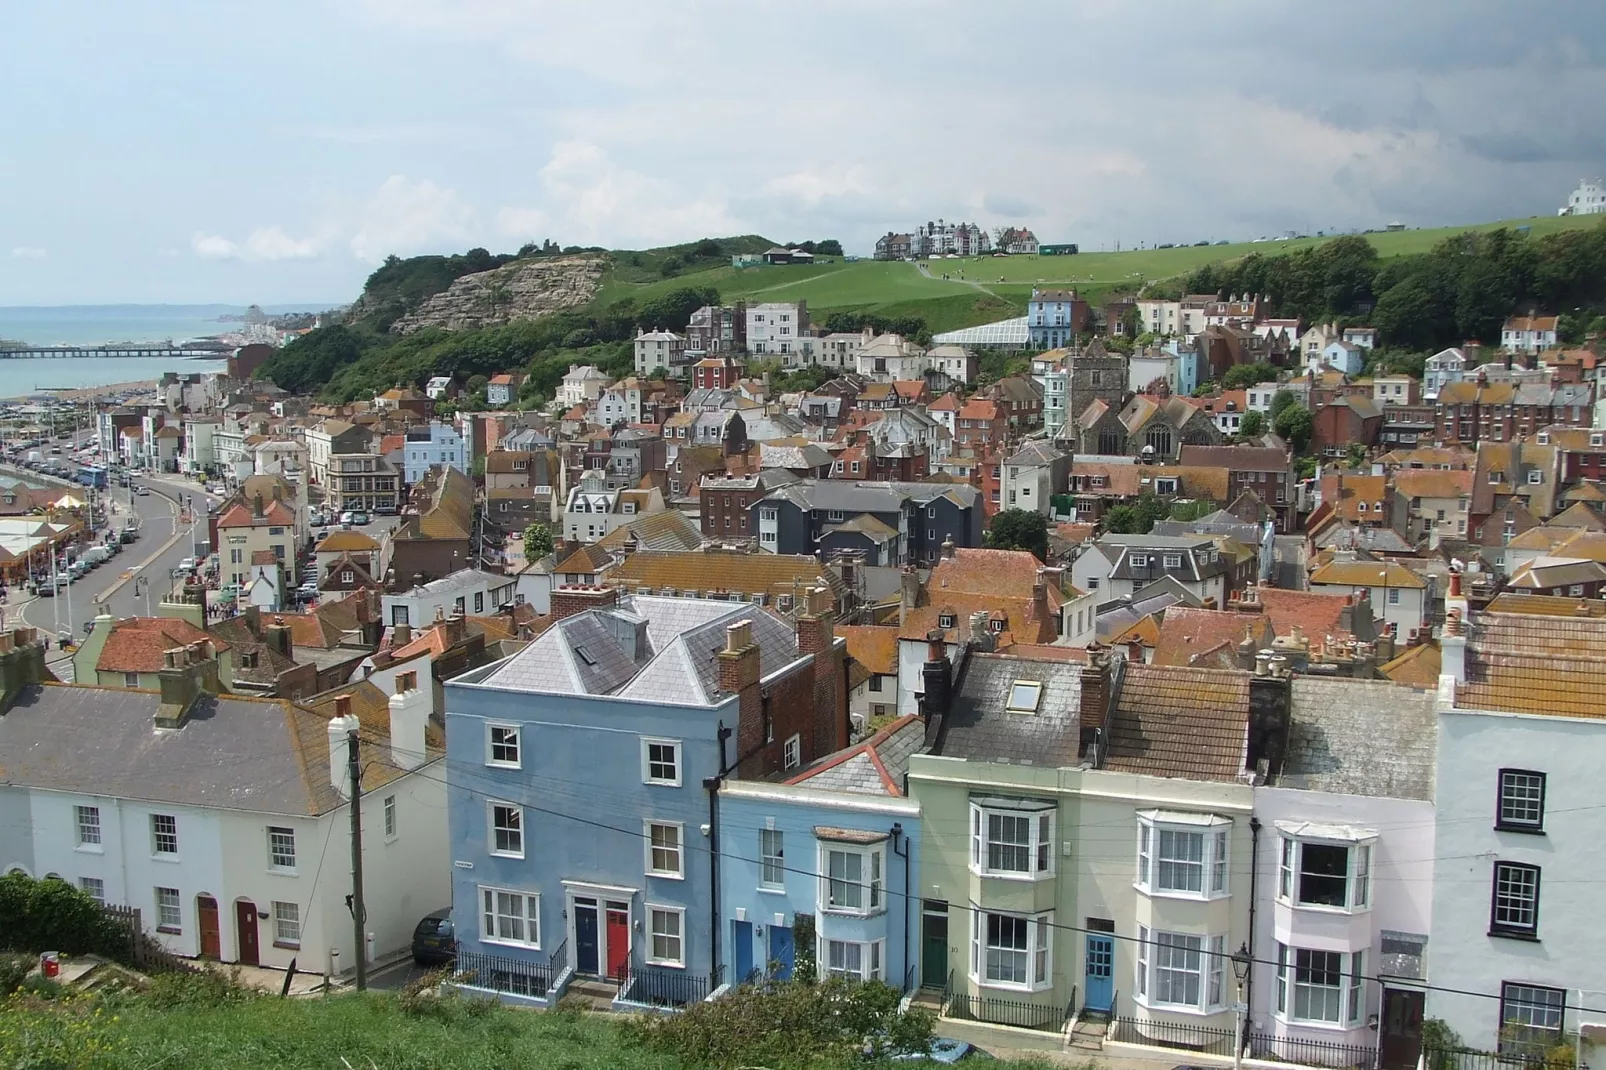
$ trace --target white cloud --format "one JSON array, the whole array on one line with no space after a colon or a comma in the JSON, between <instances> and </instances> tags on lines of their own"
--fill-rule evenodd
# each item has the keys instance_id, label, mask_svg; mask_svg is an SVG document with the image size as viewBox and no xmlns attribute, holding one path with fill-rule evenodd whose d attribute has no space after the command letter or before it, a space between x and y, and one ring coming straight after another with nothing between
<instances>
[{"instance_id":1,"label":"white cloud","mask_svg":"<svg viewBox=\"0 0 1606 1070\"><path fill-rule=\"evenodd\" d=\"M192 236L191 247L195 254L205 259L230 259L254 262L309 259L321 255L325 242L317 236L295 240L278 225L256 228L243 242L236 242L220 235L197 232Z\"/></svg>"},{"instance_id":2,"label":"white cloud","mask_svg":"<svg viewBox=\"0 0 1606 1070\"><path fill-rule=\"evenodd\" d=\"M11 257L18 259L42 259L47 256L47 252L43 247L29 246L16 246L11 249Z\"/></svg>"},{"instance_id":3,"label":"white cloud","mask_svg":"<svg viewBox=\"0 0 1606 1070\"><path fill-rule=\"evenodd\" d=\"M404 255L442 246L460 246L473 232L476 212L453 191L426 180L414 182L399 174L387 179L358 212L358 229L350 240L351 251L360 260L376 262L391 254Z\"/></svg>"}]
</instances>

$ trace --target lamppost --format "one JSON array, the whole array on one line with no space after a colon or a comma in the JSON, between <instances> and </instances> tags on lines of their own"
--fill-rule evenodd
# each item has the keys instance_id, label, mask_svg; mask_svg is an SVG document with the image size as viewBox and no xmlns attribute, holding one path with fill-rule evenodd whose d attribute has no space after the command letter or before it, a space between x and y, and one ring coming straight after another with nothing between
<instances>
[{"instance_id":1,"label":"lamppost","mask_svg":"<svg viewBox=\"0 0 1606 1070\"><path fill-rule=\"evenodd\" d=\"M135 578L133 594L136 599L143 595L145 604L147 618L151 617L149 594L149 577L141 575Z\"/></svg>"},{"instance_id":2,"label":"lamppost","mask_svg":"<svg viewBox=\"0 0 1606 1070\"><path fill-rule=\"evenodd\" d=\"M1246 943L1241 943L1240 948L1231 955L1232 965L1237 986L1235 992L1236 998L1233 1007L1235 1015L1235 1042L1233 1062L1234 1070L1241 1070L1245 1033L1245 1024L1248 1007L1242 998L1244 985L1248 977L1252 962L1251 956Z\"/></svg>"}]
</instances>

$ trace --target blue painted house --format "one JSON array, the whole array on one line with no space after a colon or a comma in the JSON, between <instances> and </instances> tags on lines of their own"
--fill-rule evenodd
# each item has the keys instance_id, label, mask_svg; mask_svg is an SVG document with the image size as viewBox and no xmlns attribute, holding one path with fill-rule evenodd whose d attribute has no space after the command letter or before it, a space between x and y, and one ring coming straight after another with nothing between
<instances>
[{"instance_id":1,"label":"blue painted house","mask_svg":"<svg viewBox=\"0 0 1606 1070\"><path fill-rule=\"evenodd\" d=\"M1074 290L1054 289L1034 289L1028 302L1027 321L1029 344L1033 349L1044 350L1070 346L1078 335L1086 335L1090 327L1090 308L1086 300L1079 297Z\"/></svg>"},{"instance_id":2,"label":"blue painted house","mask_svg":"<svg viewBox=\"0 0 1606 1070\"><path fill-rule=\"evenodd\" d=\"M827 590L813 590L794 628L756 604L639 594L621 597L614 589L562 587L553 592L554 625L515 656L451 680L446 687L449 831L453 863L453 916L467 982L515 998L543 1001L559 996L573 977L607 985L620 1004L685 1004L716 987L721 910L712 873L719 834L713 807L721 777L779 774L839 749L848 737L843 642L833 637Z\"/></svg>"},{"instance_id":3,"label":"blue painted house","mask_svg":"<svg viewBox=\"0 0 1606 1070\"><path fill-rule=\"evenodd\" d=\"M720 885L729 934L722 943L723 977L735 983L761 974L790 977L796 963L798 933L812 931L818 976L838 975L880 980L906 991L919 986L917 933L919 920L919 807L904 792L904 775L910 756L924 744L924 722L912 715L900 719L862 743L821 759L783 782L729 781L720 789Z\"/></svg>"}]
</instances>

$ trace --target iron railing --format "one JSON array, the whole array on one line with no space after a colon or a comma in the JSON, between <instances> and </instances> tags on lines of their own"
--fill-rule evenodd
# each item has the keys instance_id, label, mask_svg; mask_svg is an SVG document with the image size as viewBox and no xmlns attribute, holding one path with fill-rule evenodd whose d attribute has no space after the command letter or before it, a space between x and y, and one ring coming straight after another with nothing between
<instances>
[{"instance_id":1,"label":"iron railing","mask_svg":"<svg viewBox=\"0 0 1606 1070\"><path fill-rule=\"evenodd\" d=\"M1573 1056L1554 1059L1541 1055L1527 1055L1515 1052L1503 1053L1461 1048L1423 1046L1421 1066L1426 1070L1572 1070L1574 1063Z\"/></svg>"},{"instance_id":2,"label":"iron railing","mask_svg":"<svg viewBox=\"0 0 1606 1070\"><path fill-rule=\"evenodd\" d=\"M1256 1032L1249 1032L1246 1039L1250 1051L1257 1057L1308 1066L1346 1068L1357 1070L1375 1070L1378 1060L1376 1047L1343 1044L1325 1041L1275 1036Z\"/></svg>"},{"instance_id":3,"label":"iron railing","mask_svg":"<svg viewBox=\"0 0 1606 1070\"><path fill-rule=\"evenodd\" d=\"M915 990L915 984L916 964L910 963L906 971L903 986L901 990L905 995Z\"/></svg>"},{"instance_id":4,"label":"iron railing","mask_svg":"<svg viewBox=\"0 0 1606 1070\"><path fill-rule=\"evenodd\" d=\"M567 940L565 939L553 953L549 961L552 975L554 981L561 976L567 966Z\"/></svg>"},{"instance_id":5,"label":"iron railing","mask_svg":"<svg viewBox=\"0 0 1606 1070\"><path fill-rule=\"evenodd\" d=\"M460 949L458 949L453 978L462 983L506 993L541 999L550 990L556 974L552 962L536 962L510 957Z\"/></svg>"},{"instance_id":6,"label":"iron railing","mask_svg":"<svg viewBox=\"0 0 1606 1070\"><path fill-rule=\"evenodd\" d=\"M948 1003L947 1016L954 1019L967 1020L1042 1030L1057 1030L1062 1027L1066 1017L1064 1008L1059 1005L1012 999L956 993Z\"/></svg>"},{"instance_id":7,"label":"iron railing","mask_svg":"<svg viewBox=\"0 0 1606 1070\"><path fill-rule=\"evenodd\" d=\"M619 991L621 1000L633 1003L664 1007L683 1007L706 999L711 986L708 976L676 970L634 965L626 963Z\"/></svg>"},{"instance_id":8,"label":"iron railing","mask_svg":"<svg viewBox=\"0 0 1606 1070\"><path fill-rule=\"evenodd\" d=\"M1109 1039L1119 1042L1152 1045L1226 1056L1231 1056L1235 1042L1235 1030L1213 1028L1180 1023L1169 1023L1118 1016L1110 1019Z\"/></svg>"}]
</instances>

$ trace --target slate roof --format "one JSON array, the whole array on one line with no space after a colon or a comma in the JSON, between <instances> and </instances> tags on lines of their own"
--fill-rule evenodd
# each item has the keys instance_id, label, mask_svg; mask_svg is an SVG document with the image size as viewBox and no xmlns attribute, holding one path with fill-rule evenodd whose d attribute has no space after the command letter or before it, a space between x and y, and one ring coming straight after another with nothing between
<instances>
[{"instance_id":1,"label":"slate roof","mask_svg":"<svg viewBox=\"0 0 1606 1070\"><path fill-rule=\"evenodd\" d=\"M1060 767L1078 764L1080 739L1081 666L1075 663L974 652L965 660L952 709L945 719L935 752L945 756L1021 765ZM1009 713L1005 707L1015 681L1034 681L1043 685L1036 713Z\"/></svg>"},{"instance_id":2,"label":"slate roof","mask_svg":"<svg viewBox=\"0 0 1606 1070\"><path fill-rule=\"evenodd\" d=\"M637 595L621 597L618 606L587 611L561 620L480 682L488 686L545 693L607 695L669 705L714 705L727 697L719 692L716 652L724 647L726 626L742 621L751 622L753 641L760 646L761 672L767 676L799 658L792 629L759 607L733 602ZM645 623L645 646L632 658L615 636L639 623Z\"/></svg>"},{"instance_id":3,"label":"slate roof","mask_svg":"<svg viewBox=\"0 0 1606 1070\"><path fill-rule=\"evenodd\" d=\"M1131 663L1127 665L1110 727L1105 767L1112 770L1153 776L1226 781L1235 780L1243 770L1248 745L1249 673L1222 669L1161 667Z\"/></svg>"},{"instance_id":4,"label":"slate roof","mask_svg":"<svg viewBox=\"0 0 1606 1070\"><path fill-rule=\"evenodd\" d=\"M388 699L367 681L295 705L285 700L201 696L180 730L154 728L161 697L157 691L50 684L27 687L0 720L0 778L14 785L137 800L291 815L318 815L342 804L330 783L327 723L334 713L334 696L350 693L358 720L365 789L381 787L402 775L390 757ZM425 729L429 758L439 758L444 739L438 729Z\"/></svg>"},{"instance_id":5,"label":"slate roof","mask_svg":"<svg viewBox=\"0 0 1606 1070\"><path fill-rule=\"evenodd\" d=\"M820 759L783 782L789 785L800 785L815 789L840 791L854 794L903 796L904 775L907 771L909 760L924 745L925 725L917 715L907 715L897 720L861 743Z\"/></svg>"},{"instance_id":6,"label":"slate roof","mask_svg":"<svg viewBox=\"0 0 1606 1070\"><path fill-rule=\"evenodd\" d=\"M1289 744L1278 786L1339 794L1430 800L1434 799L1435 759L1437 731L1436 688L1415 689L1389 681L1341 679L1295 676L1292 683L1292 713Z\"/></svg>"}]
</instances>

